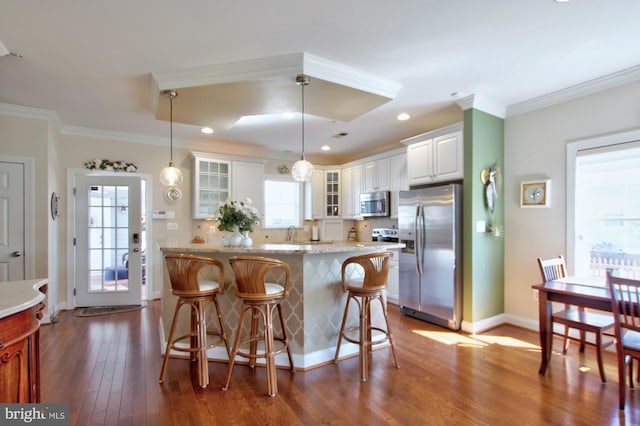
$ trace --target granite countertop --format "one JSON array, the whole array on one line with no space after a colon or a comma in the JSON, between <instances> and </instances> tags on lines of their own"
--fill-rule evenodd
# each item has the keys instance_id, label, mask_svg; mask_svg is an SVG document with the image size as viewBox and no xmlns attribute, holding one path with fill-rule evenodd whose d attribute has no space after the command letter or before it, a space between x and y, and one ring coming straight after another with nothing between
<instances>
[{"instance_id":1,"label":"granite countertop","mask_svg":"<svg viewBox=\"0 0 640 426\"><path fill-rule=\"evenodd\" d=\"M198 244L167 240L157 240L158 247L162 251L172 251L179 250L183 252L201 252L205 251L218 252L241 253L263 253L286 254L320 254L368 250L374 249L385 250L399 249L405 247L404 243L376 242L344 242L338 241L334 242L324 241L317 242L265 243L261 242L255 243L250 247L229 247L218 244Z\"/></svg>"},{"instance_id":2,"label":"granite countertop","mask_svg":"<svg viewBox=\"0 0 640 426\"><path fill-rule=\"evenodd\" d=\"M49 281L46 279L33 279L35 280L15 281L4 282L0 283L0 318L4 318L27 309L35 305L44 300L45 296L39 289Z\"/></svg>"}]
</instances>

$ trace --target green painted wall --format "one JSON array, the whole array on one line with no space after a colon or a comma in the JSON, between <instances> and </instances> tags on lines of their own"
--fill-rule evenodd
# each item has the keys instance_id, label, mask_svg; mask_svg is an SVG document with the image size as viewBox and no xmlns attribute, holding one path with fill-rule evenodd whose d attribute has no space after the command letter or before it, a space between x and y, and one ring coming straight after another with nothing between
<instances>
[{"instance_id":1,"label":"green painted wall","mask_svg":"<svg viewBox=\"0 0 640 426\"><path fill-rule=\"evenodd\" d=\"M476 109L471 108L464 111L464 156L465 162L463 193L463 320L469 322L475 322L504 313L504 238L481 232L476 232L477 221L484 221L488 224L491 218L485 202L485 187L480 178L482 170L496 164L502 173L504 169L504 120ZM498 185L498 197L494 211L494 219L497 224L504 225L504 191L502 185Z\"/></svg>"}]
</instances>

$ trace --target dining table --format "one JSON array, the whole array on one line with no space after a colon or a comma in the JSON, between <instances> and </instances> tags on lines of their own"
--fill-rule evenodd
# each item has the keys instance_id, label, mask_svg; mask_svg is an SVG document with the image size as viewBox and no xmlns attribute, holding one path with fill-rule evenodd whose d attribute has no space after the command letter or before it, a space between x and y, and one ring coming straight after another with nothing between
<instances>
[{"instance_id":1,"label":"dining table","mask_svg":"<svg viewBox=\"0 0 640 426\"><path fill-rule=\"evenodd\" d=\"M538 291L539 313L539 327L541 351L541 361L538 373L544 377L548 366L552 352L553 324L551 320L552 314L552 301L582 307L611 312L612 308L610 293L604 277L568 276L531 286Z\"/></svg>"}]
</instances>

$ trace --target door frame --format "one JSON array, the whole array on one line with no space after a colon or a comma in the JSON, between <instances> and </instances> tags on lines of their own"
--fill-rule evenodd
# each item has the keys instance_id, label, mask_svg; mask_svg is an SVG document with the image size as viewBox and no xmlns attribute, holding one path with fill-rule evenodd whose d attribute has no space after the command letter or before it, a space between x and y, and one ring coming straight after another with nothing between
<instances>
[{"instance_id":1,"label":"door frame","mask_svg":"<svg viewBox=\"0 0 640 426\"><path fill-rule=\"evenodd\" d=\"M576 159L578 151L592 148L601 147L636 141L640 140L640 129L633 130L610 134L568 142L566 146L566 247L567 245L566 254L569 274L574 274L573 264L575 266L575 213L576 209L575 202L575 185Z\"/></svg>"},{"instance_id":2,"label":"door frame","mask_svg":"<svg viewBox=\"0 0 640 426\"><path fill-rule=\"evenodd\" d=\"M34 250L35 246L35 232L36 226L34 205L35 207L35 159L31 157L4 155L0 155L0 162L14 163L23 165L24 169L24 204L23 208L24 226L24 280L35 279L35 254ZM49 241L48 253L51 253L51 241ZM50 263L50 254L48 257Z\"/></svg>"},{"instance_id":3,"label":"door frame","mask_svg":"<svg viewBox=\"0 0 640 426\"><path fill-rule=\"evenodd\" d=\"M108 172L99 170L75 169L67 169L67 187L66 191L68 199L66 203L67 230L66 234L67 244L67 259L66 272L67 278L66 299L67 309L74 309L76 306L74 291L77 285L76 268L76 261L74 241L75 235L75 223L76 219L73 198L76 176L114 176L114 172ZM144 211L146 216L147 226L146 234L147 238L146 269L146 279L145 296L142 301L153 298L153 249L153 226L151 226L151 213L153 186L153 178L151 174L133 173L126 173L127 176L138 177L146 181L146 188Z\"/></svg>"}]
</instances>

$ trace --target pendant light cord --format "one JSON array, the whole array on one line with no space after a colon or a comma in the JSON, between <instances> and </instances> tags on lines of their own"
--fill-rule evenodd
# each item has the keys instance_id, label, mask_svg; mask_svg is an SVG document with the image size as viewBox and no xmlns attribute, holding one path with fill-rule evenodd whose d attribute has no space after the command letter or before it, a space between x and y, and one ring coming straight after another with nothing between
<instances>
[{"instance_id":1,"label":"pendant light cord","mask_svg":"<svg viewBox=\"0 0 640 426\"><path fill-rule=\"evenodd\" d=\"M302 85L302 127L301 125L302 133L302 152L301 159L304 160L305 158L305 147L304 143L305 139L305 122L304 118L305 110L304 94L305 82L302 82L301 87Z\"/></svg>"},{"instance_id":2,"label":"pendant light cord","mask_svg":"<svg viewBox=\"0 0 640 426\"><path fill-rule=\"evenodd\" d=\"M173 166L172 148L173 146L173 112L172 103L173 105L174 92L169 93L170 103L170 165Z\"/></svg>"}]
</instances>

